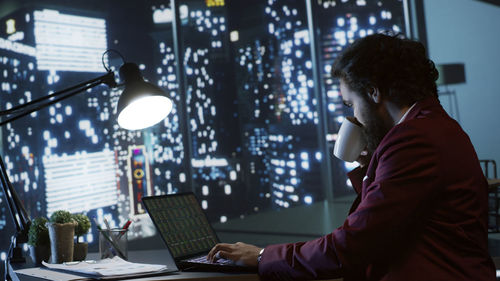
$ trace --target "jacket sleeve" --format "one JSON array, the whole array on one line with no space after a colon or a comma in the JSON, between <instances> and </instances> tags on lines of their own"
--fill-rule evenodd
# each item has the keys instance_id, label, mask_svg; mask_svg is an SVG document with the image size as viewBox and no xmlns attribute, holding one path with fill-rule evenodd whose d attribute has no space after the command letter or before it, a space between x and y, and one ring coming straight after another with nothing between
<instances>
[{"instance_id":1,"label":"jacket sleeve","mask_svg":"<svg viewBox=\"0 0 500 281\"><path fill-rule=\"evenodd\" d=\"M343 225L329 234L312 241L288 244L273 245L266 247L259 265L259 273L263 280L275 280L329 278L342 277L344 272L365 266L384 257L401 251L401 247L395 242L409 232L417 219L424 211L434 195L439 184L439 156L428 137L422 132L422 128L414 128L410 126L396 126L387 134L374 155L367 174L369 185L364 187L361 201L356 210L349 215Z\"/></svg>"}]
</instances>

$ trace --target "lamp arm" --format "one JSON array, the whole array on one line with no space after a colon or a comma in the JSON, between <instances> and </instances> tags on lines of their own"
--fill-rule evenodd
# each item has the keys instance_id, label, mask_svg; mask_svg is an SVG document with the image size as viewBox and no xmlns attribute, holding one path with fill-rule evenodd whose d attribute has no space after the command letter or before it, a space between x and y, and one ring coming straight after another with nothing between
<instances>
[{"instance_id":1,"label":"lamp arm","mask_svg":"<svg viewBox=\"0 0 500 281\"><path fill-rule=\"evenodd\" d=\"M12 185L9 179L5 165L0 155L0 183L4 194L12 217L15 223L16 231L11 240L11 247L9 251L6 263L6 269L8 264L23 262L26 261L22 255L22 250L19 245L28 241L28 230L31 222L28 214L23 204ZM82 92L95 87L101 84L105 84L112 88L116 87L115 77L113 71L108 71L105 75L89 80L68 88L34 100L7 110L0 112L0 116L8 116L0 122L0 127L22 117Z\"/></svg>"},{"instance_id":2,"label":"lamp arm","mask_svg":"<svg viewBox=\"0 0 500 281\"><path fill-rule=\"evenodd\" d=\"M39 98L24 104L19 105L7 110L0 111L0 116L13 114L31 106L35 106L39 104L44 101L49 100L67 93L72 91L79 92L89 89L88 85L92 83L98 83L93 86L89 88L91 88L103 83L107 85L112 88L116 87L115 77L113 71L108 71L106 74L62 90ZM38 105L36 110L32 110L28 114L33 112L51 104L47 104L45 105ZM10 121L5 121L0 123L0 127L1 126L11 121L14 121L9 119ZM23 114L27 111L22 111Z\"/></svg>"},{"instance_id":3,"label":"lamp arm","mask_svg":"<svg viewBox=\"0 0 500 281\"><path fill-rule=\"evenodd\" d=\"M15 223L17 233L21 232L26 231L29 226L30 220L26 210L19 198L8 178L6 170L5 165L1 156L0 157L0 177L1 183L11 215Z\"/></svg>"},{"instance_id":4,"label":"lamp arm","mask_svg":"<svg viewBox=\"0 0 500 281\"><path fill-rule=\"evenodd\" d=\"M95 87L103 83L101 81L97 81L90 84L84 87L69 93L66 93L66 95L56 98L46 103L41 104L24 111L14 116L8 118L0 122L0 127L6 124L37 111L51 105L59 102L60 101L75 95L84 91Z\"/></svg>"},{"instance_id":5,"label":"lamp arm","mask_svg":"<svg viewBox=\"0 0 500 281\"><path fill-rule=\"evenodd\" d=\"M16 232L11 239L6 261L5 266L5 279L9 281L10 262L20 263L25 261L20 244L28 242L28 232L31 221L24 207L11 183L10 183L2 157L0 155L0 181L7 204L16 228Z\"/></svg>"},{"instance_id":6,"label":"lamp arm","mask_svg":"<svg viewBox=\"0 0 500 281\"><path fill-rule=\"evenodd\" d=\"M34 100L25 104L20 105L5 111L0 112L0 115L14 115L0 122L0 127L17 119L27 115L65 99L104 83L111 87L116 87L116 83L114 78L114 74L112 71L108 71L105 75L89 80L68 88ZM30 220L25 208L19 198L8 177L3 160L0 155L0 179L11 214L15 222L16 230L18 233L26 230L29 225ZM43 103L41 102L49 100L49 102ZM21 113L20 111L24 109Z\"/></svg>"}]
</instances>

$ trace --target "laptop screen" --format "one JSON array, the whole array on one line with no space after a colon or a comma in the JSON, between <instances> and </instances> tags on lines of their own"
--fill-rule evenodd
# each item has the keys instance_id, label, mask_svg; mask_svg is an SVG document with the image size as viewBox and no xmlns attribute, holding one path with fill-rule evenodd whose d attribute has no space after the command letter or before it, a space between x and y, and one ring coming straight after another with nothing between
<instances>
[{"instance_id":1,"label":"laptop screen","mask_svg":"<svg viewBox=\"0 0 500 281\"><path fill-rule=\"evenodd\" d=\"M142 198L144 204L157 229L168 247L174 259L184 258L202 253L207 253L218 241L217 236L210 225L206 216L193 193L182 193L176 194L146 197Z\"/></svg>"}]
</instances>

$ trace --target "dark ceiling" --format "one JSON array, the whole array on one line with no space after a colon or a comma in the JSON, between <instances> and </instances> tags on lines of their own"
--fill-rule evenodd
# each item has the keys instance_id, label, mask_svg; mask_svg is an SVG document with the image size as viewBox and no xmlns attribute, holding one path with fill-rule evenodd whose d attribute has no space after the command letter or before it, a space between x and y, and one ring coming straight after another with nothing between
<instances>
[{"instance_id":1,"label":"dark ceiling","mask_svg":"<svg viewBox=\"0 0 500 281\"><path fill-rule=\"evenodd\" d=\"M484 2L495 5L500 7L500 0L475 0L477 1Z\"/></svg>"}]
</instances>

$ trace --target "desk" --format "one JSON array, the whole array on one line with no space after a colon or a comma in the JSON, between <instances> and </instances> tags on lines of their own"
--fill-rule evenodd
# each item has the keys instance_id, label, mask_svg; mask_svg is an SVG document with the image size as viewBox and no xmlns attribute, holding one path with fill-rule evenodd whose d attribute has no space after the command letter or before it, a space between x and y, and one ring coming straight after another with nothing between
<instances>
[{"instance_id":1,"label":"desk","mask_svg":"<svg viewBox=\"0 0 500 281\"><path fill-rule=\"evenodd\" d=\"M260 281L258 275L253 273L230 273L208 272L196 272L176 272L161 276L156 276L128 279L126 280L135 281L145 281L178 280L201 281L217 281L215 280L229 281L233 280L238 281ZM164 264L170 267L177 268L170 255L167 250L151 250L147 251L129 251L129 260L133 262L149 263L154 264ZM18 280L21 281L44 281L50 279L38 278L21 274L17 274ZM96 259L99 255L96 253L89 253L88 259ZM15 270L32 266L31 262L30 262L23 266L14 267ZM342 279L332 279L330 280L322 280L325 281L342 281ZM30 260L29 256L27 259Z\"/></svg>"},{"instance_id":2,"label":"desk","mask_svg":"<svg viewBox=\"0 0 500 281\"><path fill-rule=\"evenodd\" d=\"M233 280L238 281L259 281L257 274L230 274L226 273L204 272L175 272L167 275L146 277L127 279L125 280L136 281L153 281L174 280L197 281L214 281L218 280L227 281ZM76 280L80 281L87 280L93 280L95 279L78 278L78 276L75 280L76 275L71 275L74 277L66 277L70 276L63 273L51 272L54 277L50 278L42 278L34 277L22 274L17 275L20 281L39 281L54 280L65 281Z\"/></svg>"},{"instance_id":3,"label":"desk","mask_svg":"<svg viewBox=\"0 0 500 281\"><path fill-rule=\"evenodd\" d=\"M126 280L135 281L146 281L177 280L202 281L214 281L218 280L227 281L233 280L240 281L259 281L259 278L257 274L242 273L229 273L207 272L175 272L167 275L128 279ZM173 262L170 257L165 251L159 250L152 250L150 251L137 251L129 252L130 260L136 262L163 264L170 266ZM18 274L17 276L19 281L43 281L48 279L39 278ZM497 269L497 277L500 272L500 257L493 257L493 260ZM326 281L342 281L342 279L333 279L331 280L323 280ZM136 259L141 257L144 259L140 261ZM95 255L96 256L98 254L90 254L91 257Z\"/></svg>"},{"instance_id":4,"label":"desk","mask_svg":"<svg viewBox=\"0 0 500 281\"><path fill-rule=\"evenodd\" d=\"M500 187L500 179L488 179L487 182L488 180L488 185L490 189L493 188Z\"/></svg>"},{"instance_id":5,"label":"desk","mask_svg":"<svg viewBox=\"0 0 500 281\"><path fill-rule=\"evenodd\" d=\"M160 280L227 280L250 281L258 281L259 279L257 274L247 273L230 273L208 272L196 272L176 272L168 274L169 275L136 278L127 280L139 281ZM167 250L151 250L147 251L129 251L129 261L135 262L157 264L162 264L166 265L170 268L177 268ZM18 280L21 281L36 281L49 280L47 279L34 277L23 274L17 274ZM29 268L33 264L28 263L25 265L21 265L13 266L14 271L25 268ZM97 259L98 255L97 253L89 253L88 259ZM27 257L28 261L31 258Z\"/></svg>"}]
</instances>

